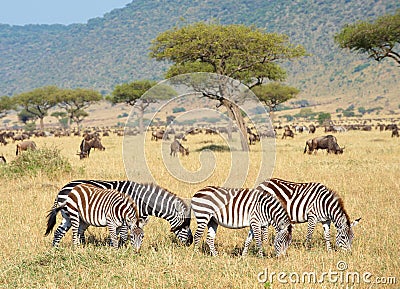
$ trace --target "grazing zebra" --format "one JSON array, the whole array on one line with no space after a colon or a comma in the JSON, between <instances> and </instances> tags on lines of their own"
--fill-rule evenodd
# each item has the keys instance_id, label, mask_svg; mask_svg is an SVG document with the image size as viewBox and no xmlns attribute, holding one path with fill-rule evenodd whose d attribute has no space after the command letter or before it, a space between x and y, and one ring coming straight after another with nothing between
<instances>
[{"instance_id":1,"label":"grazing zebra","mask_svg":"<svg viewBox=\"0 0 400 289\"><path fill-rule=\"evenodd\" d=\"M67 196L65 201L59 206L50 210L48 217L47 228L45 234L46 237L55 226L57 213L62 209L64 212L63 216L66 221L66 225L65 232L58 230L55 233L55 239L60 240L72 225L73 242L76 246L85 241L83 232L91 225L98 227L108 227L111 240L111 244L114 248L118 248L118 229L125 225L130 229L132 245L138 253L142 242L144 234L139 222L139 214L136 205L129 196L112 189L103 189L87 184L81 184L74 187Z\"/></svg>"},{"instance_id":2,"label":"grazing zebra","mask_svg":"<svg viewBox=\"0 0 400 289\"><path fill-rule=\"evenodd\" d=\"M308 222L308 227L306 239L306 244L309 246L314 229L317 223L321 222L323 226L327 250L331 251L330 234L330 223L333 222L337 230L336 245L345 250L351 250L352 241L354 236L352 228L357 225L361 218L358 219L351 223L348 215L344 208L343 202L337 193L329 189L321 183L298 183L286 181L281 179L274 178L263 182L256 188L276 196L286 209L293 224L298 223Z\"/></svg>"},{"instance_id":3,"label":"grazing zebra","mask_svg":"<svg viewBox=\"0 0 400 289\"><path fill-rule=\"evenodd\" d=\"M193 196L191 204L198 226L193 240L196 248L207 225L208 228L207 243L213 256L218 254L214 246L214 241L218 225L234 229L244 228L250 226L250 231L246 240L242 256L247 255L248 247L254 237L259 250L258 254L263 257L261 228L271 225L274 227L277 233L274 243L275 250L277 255L285 254L286 250L291 243L292 235L292 226L288 214L277 199L256 189L238 189L209 186L200 190Z\"/></svg>"},{"instance_id":4,"label":"grazing zebra","mask_svg":"<svg viewBox=\"0 0 400 289\"><path fill-rule=\"evenodd\" d=\"M190 228L190 206L186 204L181 198L154 184L141 184L130 181L110 181L88 180L75 180L65 185L59 192L54 202L53 209L64 203L69 193L75 186L83 183L90 184L97 187L105 189L113 189L130 196L137 205L141 220L147 220L148 216L155 216L167 220L171 226L171 230L177 237L180 241L187 245L192 244L193 240L192 234ZM65 235L67 225L64 210L61 210L63 219L57 230L59 233L54 235L53 245L58 244L60 239ZM127 228L121 227L121 238L122 242L126 241L126 234Z\"/></svg>"}]
</instances>

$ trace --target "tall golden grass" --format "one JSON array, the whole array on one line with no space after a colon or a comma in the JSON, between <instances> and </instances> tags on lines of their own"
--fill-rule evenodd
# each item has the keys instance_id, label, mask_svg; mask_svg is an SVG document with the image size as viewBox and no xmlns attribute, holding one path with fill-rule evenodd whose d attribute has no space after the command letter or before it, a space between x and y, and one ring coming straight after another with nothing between
<instances>
[{"instance_id":1,"label":"tall golden grass","mask_svg":"<svg viewBox=\"0 0 400 289\"><path fill-rule=\"evenodd\" d=\"M9 177L0 181L0 288L7 288L339 288L398 288L400 281L399 229L400 139L392 139L389 132L368 132L352 131L336 135L341 146L345 145L345 153L341 155L327 155L324 151L314 155L303 154L305 142L311 135L297 134L294 139L276 139L277 154L273 176L297 182L321 182L339 193L351 218L363 217L360 224L354 228L355 236L352 253L326 251L322 234L322 226L318 225L314 234L311 249L307 250L303 245L307 225L295 225L292 244L286 257L274 258L271 242L264 244L266 258L257 258L254 244L247 258L239 257L248 229L236 230L219 228L215 242L221 255L215 258L208 255L208 247L203 243L199 252L194 251L193 246L182 247L169 230L168 222L153 217L145 228L145 238L140 255L135 255L130 245L115 251L108 246L108 234L106 229L90 227L87 234L88 243L85 247L73 248L69 231L57 250L51 247L52 237L43 237L46 226L46 213L51 207L60 188L73 179L90 179L121 180L126 179L121 148L123 138L115 136L102 138L106 151L93 151L88 159L80 160L76 153L81 137L59 138L35 138L38 147L56 148L71 163L72 171L54 174L39 173L35 176ZM145 147L149 153L148 162L158 184L184 198L189 198L204 185L219 185L231 165L228 152L214 152L218 165L210 178L205 181L194 184L183 183L169 175L163 166L159 155L160 143L150 142L149 137ZM277 275L267 282L258 282L258 276L265 277L263 272L287 274L293 278L304 272L314 272L319 275L330 270L342 272L358 272L361 276L360 283L332 282L326 277L323 283L293 282L286 276L287 285L279 282ZM183 166L192 171L200 168L198 148L203 146L204 135L190 136L187 144L191 150L189 157L178 157ZM396 277L397 284L383 285L365 283L361 277L366 272L373 274L368 280L375 283L377 277ZM15 159L15 146L11 144L0 148L9 162ZM250 171L246 185L254 182L258 169L256 164ZM251 157L257 162L257 151L261 148L258 144L252 147ZM340 260L346 262L349 269L340 271L336 267ZM215 143L221 143L220 138L207 136ZM196 221L192 220L191 230L196 230ZM336 229L332 228L332 244ZM275 233L270 229L270 237ZM317 135L324 134L317 130Z\"/></svg>"}]
</instances>

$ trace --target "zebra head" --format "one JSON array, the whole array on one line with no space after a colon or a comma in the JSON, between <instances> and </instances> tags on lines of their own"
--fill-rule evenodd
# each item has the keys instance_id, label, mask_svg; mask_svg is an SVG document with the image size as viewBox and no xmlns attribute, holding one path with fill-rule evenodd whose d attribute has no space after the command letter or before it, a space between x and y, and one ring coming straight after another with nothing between
<instances>
[{"instance_id":1,"label":"zebra head","mask_svg":"<svg viewBox=\"0 0 400 289\"><path fill-rule=\"evenodd\" d=\"M350 224L350 222L347 222L346 225L341 228L338 228L336 238L336 245L343 250L348 251L346 250L351 250L352 242L354 237L354 233L352 228L358 224L361 218L358 218Z\"/></svg>"},{"instance_id":2,"label":"zebra head","mask_svg":"<svg viewBox=\"0 0 400 289\"><path fill-rule=\"evenodd\" d=\"M193 243L193 236L190 227L191 214L190 210L190 206L181 201L176 201L175 204L175 217L173 221L171 223L171 232L173 232L180 241L186 245L189 246Z\"/></svg>"},{"instance_id":3,"label":"zebra head","mask_svg":"<svg viewBox=\"0 0 400 289\"><path fill-rule=\"evenodd\" d=\"M136 253L139 253L143 240L144 236L144 232L142 228L134 226L136 227L130 229L131 233L130 237L131 239L131 243Z\"/></svg>"},{"instance_id":4,"label":"zebra head","mask_svg":"<svg viewBox=\"0 0 400 289\"><path fill-rule=\"evenodd\" d=\"M291 243L292 239L292 224L288 223L289 224L280 223L282 224L279 224L277 233L275 237L274 244L275 251L278 258L281 255L286 255L286 251Z\"/></svg>"}]
</instances>

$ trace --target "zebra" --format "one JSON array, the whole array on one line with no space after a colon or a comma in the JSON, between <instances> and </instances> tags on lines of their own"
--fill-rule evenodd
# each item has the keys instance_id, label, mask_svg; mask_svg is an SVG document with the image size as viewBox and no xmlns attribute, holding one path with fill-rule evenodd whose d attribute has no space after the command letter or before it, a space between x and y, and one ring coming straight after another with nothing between
<instances>
[{"instance_id":1,"label":"zebra","mask_svg":"<svg viewBox=\"0 0 400 289\"><path fill-rule=\"evenodd\" d=\"M87 184L81 184L76 186L70 191L65 200L60 206L51 209L48 214L47 228L45 234L46 237L53 229L56 223L56 215L60 210L64 210L63 216L65 220L65 232L61 230L56 230L55 235L60 240L72 225L73 241L74 246L85 242L83 232L90 226L103 227L107 226L109 231L112 247L118 248L118 229L124 225L130 229L131 233L131 242L136 251L139 252L144 237L144 233L139 222L139 213L136 205L129 196L112 189L103 189Z\"/></svg>"},{"instance_id":2,"label":"zebra","mask_svg":"<svg viewBox=\"0 0 400 289\"><path fill-rule=\"evenodd\" d=\"M179 240L186 245L191 245L193 241L193 237L190 228L190 206L180 198L174 194L154 184L141 184L131 181L113 181L91 180L74 180L65 185L58 193L54 203L53 208L57 207L64 203L70 191L77 185L85 183L104 189L113 189L130 196L134 201L138 207L141 223L145 224L149 216L154 216L165 219L170 223L171 227L170 231L174 233ZM64 210L61 210L63 219L57 230L59 234L54 234L53 245L57 245L66 232L67 224L66 218ZM126 236L127 228L123 226L121 229L121 241L125 242L127 238Z\"/></svg>"},{"instance_id":3,"label":"zebra","mask_svg":"<svg viewBox=\"0 0 400 289\"><path fill-rule=\"evenodd\" d=\"M351 250L352 241L354 237L353 227L358 224L361 218L357 219L351 223L348 215L344 207L343 201L337 193L331 190L322 184L313 182L309 183L297 183L283 180L278 178L274 178L263 182L256 188L274 196L283 204L286 209L293 224L298 223L308 222L308 226L306 238L306 244L309 248L311 242L311 238L314 230L317 223L321 222L324 230L324 238L326 242L326 247L328 251L332 251L330 240L330 225L332 221L337 229L336 241L336 245L344 250Z\"/></svg>"},{"instance_id":4,"label":"zebra","mask_svg":"<svg viewBox=\"0 0 400 289\"><path fill-rule=\"evenodd\" d=\"M213 256L217 256L218 253L214 245L214 241L218 225L234 229L238 229L246 227L250 227L249 233L246 239L244 249L242 253L243 256L247 255L248 248L254 236L258 249L258 254L261 258L263 254L261 232L261 228L272 225L277 232L274 244L275 251L277 256L284 255L292 239L292 226L288 214L277 199L256 189L240 188L227 188L211 186L207 186L194 194L191 202L191 206L197 221L197 229L194 236L194 243L196 250L206 226L208 227L207 237L206 241Z\"/></svg>"}]
</instances>

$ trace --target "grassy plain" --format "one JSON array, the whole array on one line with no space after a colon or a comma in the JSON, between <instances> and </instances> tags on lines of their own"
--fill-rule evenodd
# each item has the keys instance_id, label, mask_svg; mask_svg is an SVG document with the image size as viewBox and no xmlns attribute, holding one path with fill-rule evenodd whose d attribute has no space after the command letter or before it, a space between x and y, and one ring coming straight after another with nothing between
<instances>
[{"instance_id":1,"label":"grassy plain","mask_svg":"<svg viewBox=\"0 0 400 289\"><path fill-rule=\"evenodd\" d=\"M336 252L326 253L322 233L322 226L318 225L314 234L311 250L307 250L302 244L305 238L306 224L295 226L292 244L288 251L288 257L272 258L273 248L270 243L264 245L266 258L257 258L253 244L249 257L243 258L239 256L247 231L219 228L216 241L220 256L215 258L207 255L207 246L203 244L201 252L194 252L193 247L180 246L169 231L169 226L164 220L153 218L145 229L145 238L140 255L135 255L129 246L116 251L106 245L108 234L106 228L88 228L88 245L82 248L73 249L70 232L66 235L58 249L51 248L52 236L44 237L46 213L50 208L59 189L72 179L98 179L113 180L126 178L122 150L122 137L112 136L102 138L107 151L93 151L89 159L81 161L76 154L81 138L33 138L39 147L56 147L71 163L73 171L50 176L39 172L36 176L10 177L0 180L0 288L398 288L400 283L399 221L400 161L400 139L391 139L389 132L373 132L352 131L337 135L339 144L346 147L343 155L326 155L325 151L314 155L303 154L305 140L312 136L305 134L297 134L294 139L276 139L276 158L273 176L293 181L304 182L314 181L321 182L338 192L344 200L347 211L352 219L362 217L360 224L356 227L352 253ZM220 185L231 165L229 152L213 152L218 164L208 180L192 184L185 184L170 176L163 166L159 153L160 143L150 142L147 137L146 151L150 151L149 166L159 184L182 197L189 198L200 188L207 184ZM329 282L327 275L323 283L293 282L298 274L301 280L303 272L315 272L318 279L329 270L343 273L356 273L360 275L360 282L347 282L344 275L343 281ZM193 171L199 168L199 152L194 151L204 145L204 136L189 136L188 143L192 153L186 158L180 158L183 166ZM396 277L396 284L376 284L363 282L364 272L371 272L370 282L380 281L377 277ZM0 149L10 163L15 157L15 145L0 146ZM250 167L248 185L255 181L258 167ZM257 161L260 143L252 148L250 157ZM271 282L258 282L258 276L264 278L266 272L273 274ZM348 266L347 270L339 271L336 264L343 260ZM287 284L278 281L278 273L288 274L282 278ZM211 141L218 144L222 139L208 136ZM197 223L193 219L191 227L195 231ZM240 164L232 164L235 169L240 168ZM320 128L316 135L324 135ZM333 227L332 237L334 243L335 231Z\"/></svg>"}]
</instances>

